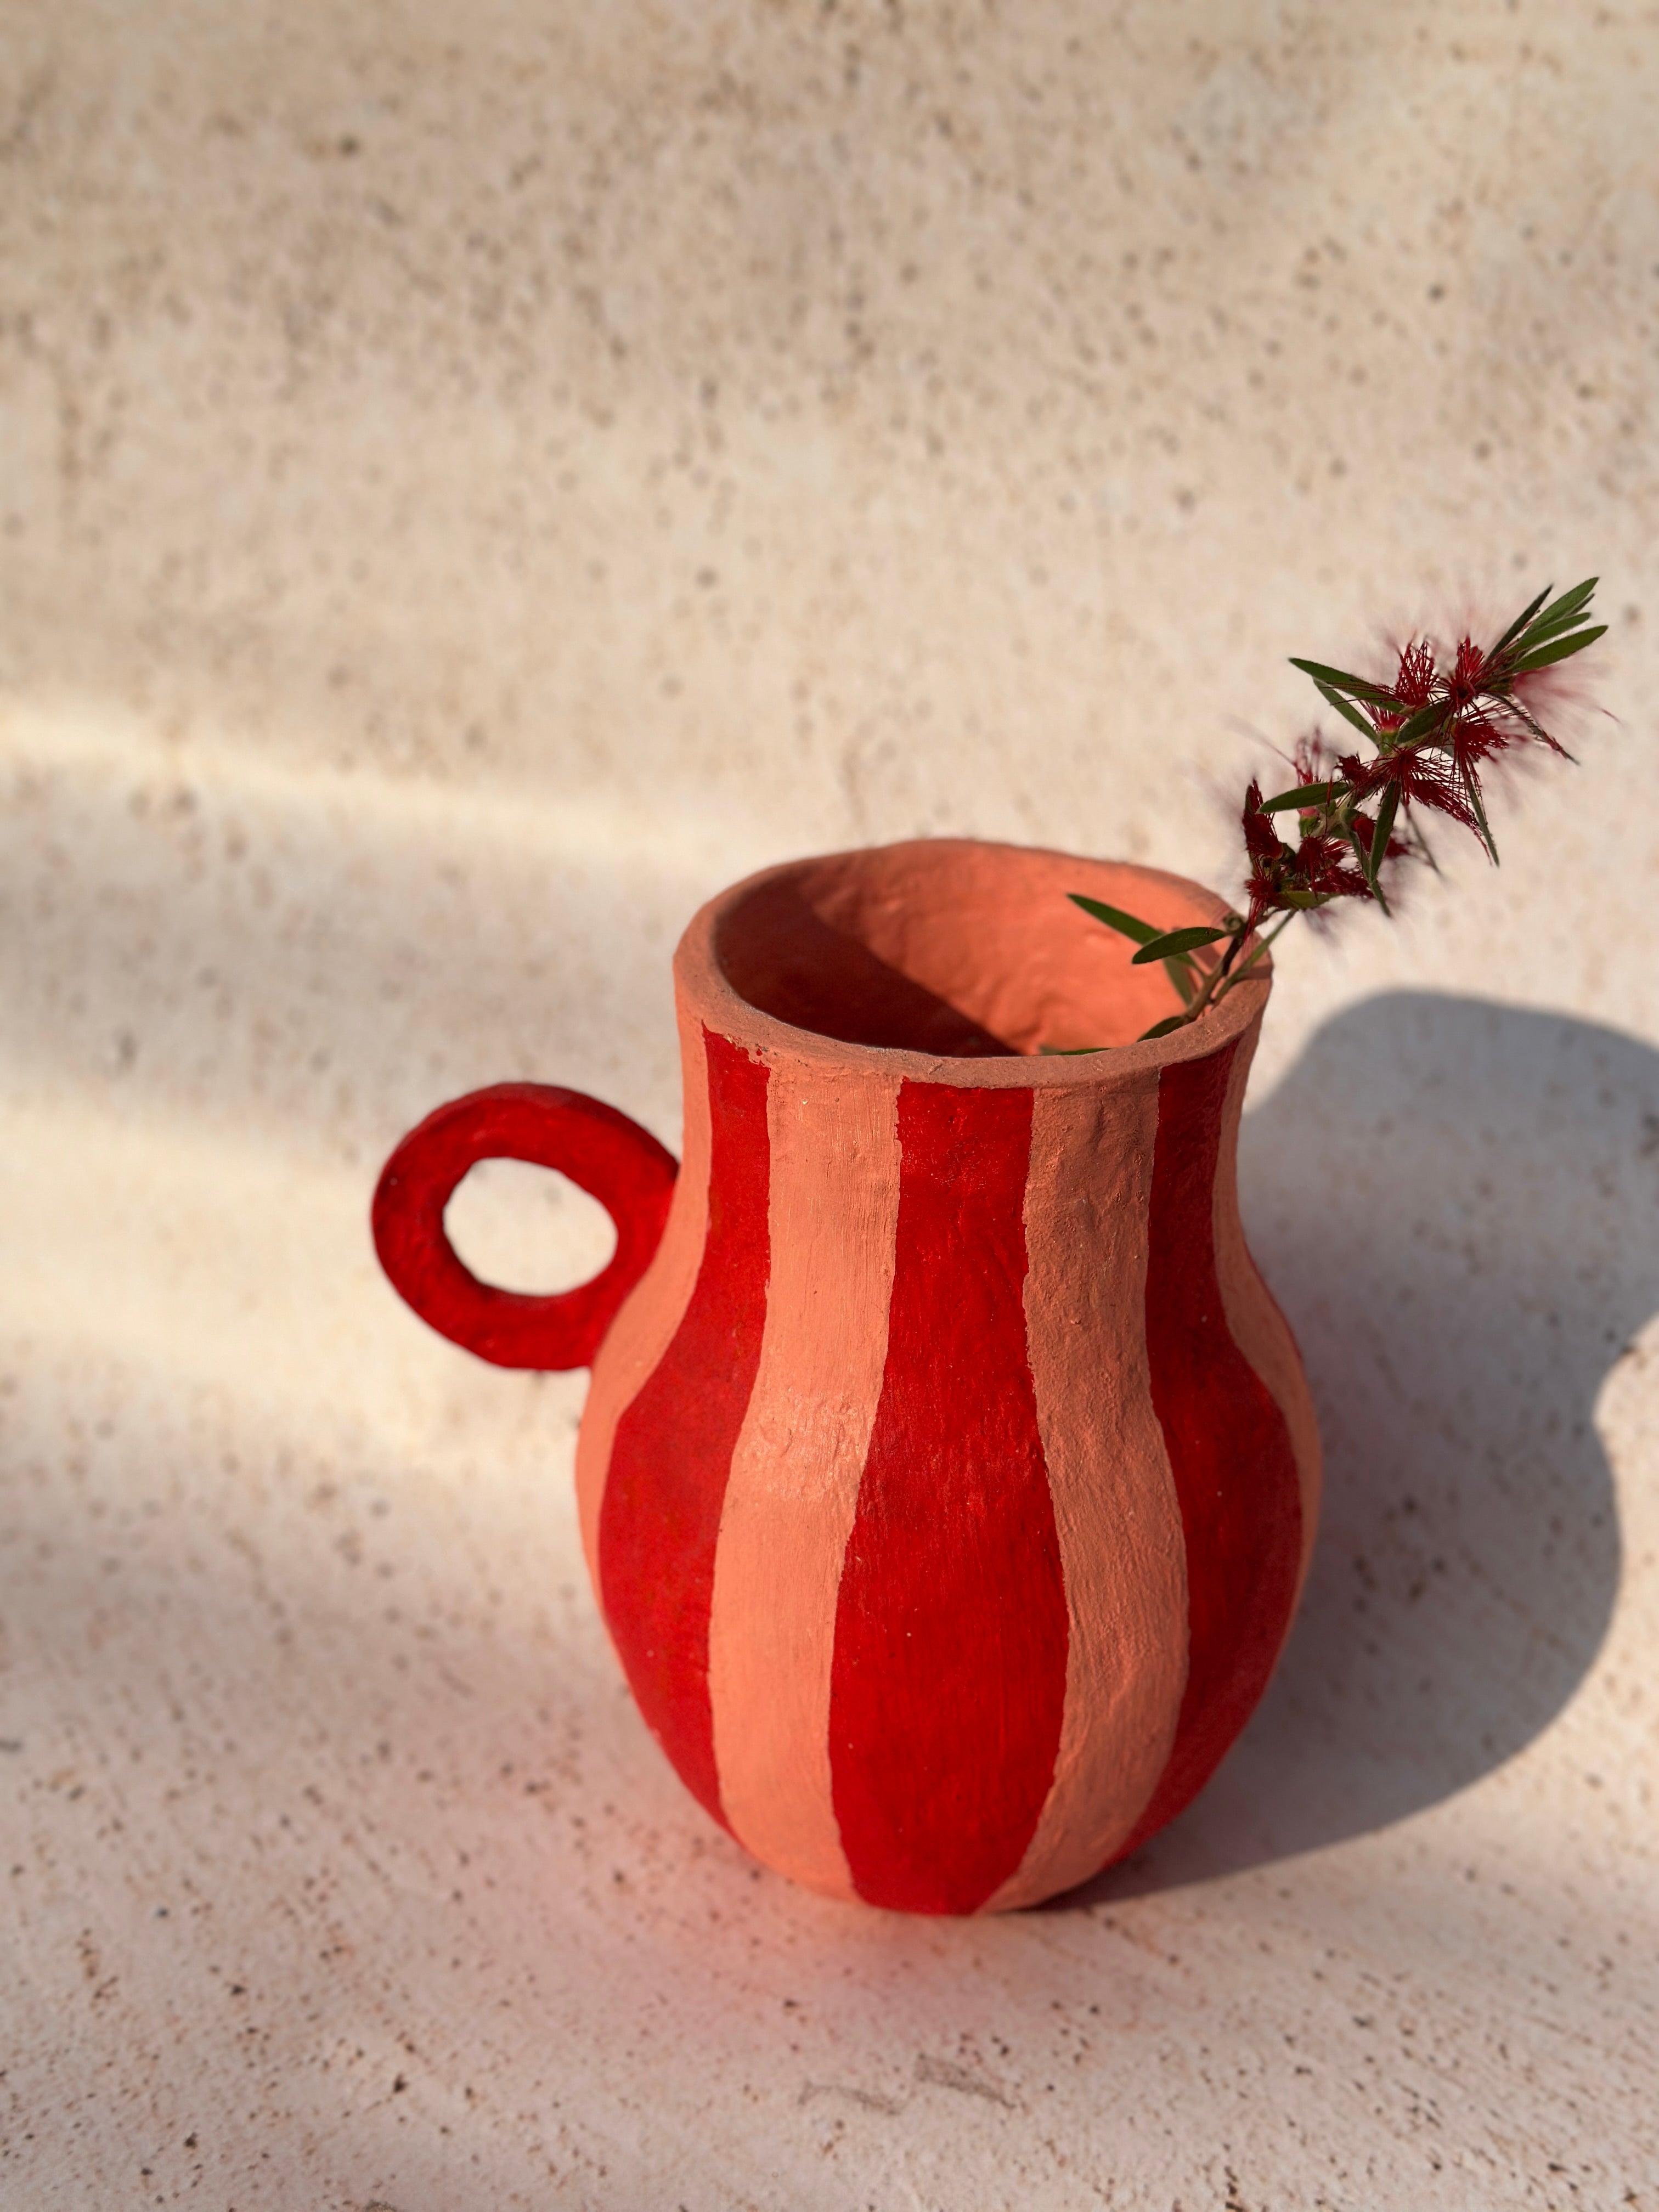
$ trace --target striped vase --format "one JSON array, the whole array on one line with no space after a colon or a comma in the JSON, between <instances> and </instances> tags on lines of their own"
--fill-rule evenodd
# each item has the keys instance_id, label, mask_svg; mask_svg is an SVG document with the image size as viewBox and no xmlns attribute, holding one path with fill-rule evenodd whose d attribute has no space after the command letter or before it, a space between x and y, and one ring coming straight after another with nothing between
<instances>
[{"instance_id":1,"label":"striped vase","mask_svg":"<svg viewBox=\"0 0 1659 2212\"><path fill-rule=\"evenodd\" d=\"M1237 1127L1270 979L1251 977L1197 1023L1149 1044L1133 1040L1177 1003L1170 981L1067 901L1079 890L1167 927L1218 917L1212 895L1163 872L969 841L937 839L773 868L723 894L695 916L674 961L686 1098L683 1168L626 1117L577 1094L510 1085L440 1109L393 1154L376 1198L376 1239L393 1282L445 1334L504 1364L593 1366L576 1462L583 1540L596 1592L640 1710L692 1794L756 1856L812 1889L907 1911L959 1914L1028 1905L1073 1886L1138 1846L1200 1790L1259 1700L1289 1627L1315 1530L1318 1437L1294 1341L1244 1248L1235 1193ZM467 1165L502 1152L558 1167L605 1200L618 1224L618 1254L596 1283L553 1299L526 1298L475 1284L443 1237L442 1206Z\"/></svg>"}]
</instances>

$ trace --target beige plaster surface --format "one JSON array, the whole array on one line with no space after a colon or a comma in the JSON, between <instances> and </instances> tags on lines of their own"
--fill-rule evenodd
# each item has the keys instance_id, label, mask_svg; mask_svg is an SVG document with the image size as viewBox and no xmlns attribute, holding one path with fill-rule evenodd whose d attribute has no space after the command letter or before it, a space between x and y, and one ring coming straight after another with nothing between
<instances>
[{"instance_id":1,"label":"beige plaster surface","mask_svg":"<svg viewBox=\"0 0 1659 2212\"><path fill-rule=\"evenodd\" d=\"M1659 2206L1659 1005L1654 921L1659 14L1581 1L744 5L0 0L0 1859L10 1915L0 1975L0 2202L25 2212L179 2203L246 2212L501 2212L501 2208L1116 2212ZM589 1086L678 1141L668 952L691 909L721 884L788 854L936 830L1029 839L1233 881L1227 797L1308 705L1286 653L1346 657L1443 605L1492 613L1596 569L1609 621L1602 720L1499 811L1502 871L1458 853L1401 920L1287 937L1243 1139L1243 1199L1255 1250L1304 1342L1329 1449L1329 1504L1298 1629L1265 1706L1205 1799L1129 1868L1060 1908L967 1925L909 1922L808 1896L754 1869L680 1790L630 1707L586 1591L570 1474L584 1380L494 1373L422 1329L377 1277L366 1221L378 1161L435 1100L507 1076ZM474 1259L528 1286L575 1278L604 1256L592 1212L490 1170L457 1203Z\"/></svg>"}]
</instances>

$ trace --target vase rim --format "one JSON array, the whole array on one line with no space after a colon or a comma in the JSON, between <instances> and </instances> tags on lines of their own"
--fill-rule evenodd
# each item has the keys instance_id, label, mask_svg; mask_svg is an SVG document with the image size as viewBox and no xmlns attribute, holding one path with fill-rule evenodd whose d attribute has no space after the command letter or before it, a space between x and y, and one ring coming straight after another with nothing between
<instances>
[{"instance_id":1,"label":"vase rim","mask_svg":"<svg viewBox=\"0 0 1659 2212\"><path fill-rule=\"evenodd\" d=\"M718 893L692 915L674 955L674 974L683 1008L712 1030L769 1059L802 1060L913 1080L975 1087L1107 1087L1142 1083L1166 1066L1201 1060L1234 1044L1260 1022L1272 985L1271 954L1200 1019L1156 1039L1112 1042L1096 1051L1042 1051L1004 1044L987 1051L935 1050L908 1044L858 1041L786 1018L747 997L728 973L731 933L744 911L767 893L786 897L797 884L858 880L860 872L884 871L890 878L917 868L937 874L940 865L1022 876L1075 874L1077 890L1102 896L1129 877L1167 910L1173 905L1197 921L1219 920L1228 908L1212 891L1189 878L1136 862L1095 859L1046 848L971 838L915 839L797 857L756 872ZM1107 944L1117 942L1097 923Z\"/></svg>"}]
</instances>

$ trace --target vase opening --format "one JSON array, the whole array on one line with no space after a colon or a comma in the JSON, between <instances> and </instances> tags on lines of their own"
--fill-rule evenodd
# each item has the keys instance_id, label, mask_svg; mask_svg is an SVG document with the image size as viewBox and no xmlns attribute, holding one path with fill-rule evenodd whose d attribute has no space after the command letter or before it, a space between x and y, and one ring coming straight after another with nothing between
<instances>
[{"instance_id":1,"label":"vase opening","mask_svg":"<svg viewBox=\"0 0 1659 2212\"><path fill-rule=\"evenodd\" d=\"M1157 871L969 840L935 839L830 855L767 872L723 908L715 932L714 953L730 986L751 1006L786 1024L848 1043L975 1059L1131 1042L1182 1004L1162 964L1132 965L1133 945L1072 904L1070 891L1122 906L1161 929L1216 921L1220 903L1197 886Z\"/></svg>"}]
</instances>

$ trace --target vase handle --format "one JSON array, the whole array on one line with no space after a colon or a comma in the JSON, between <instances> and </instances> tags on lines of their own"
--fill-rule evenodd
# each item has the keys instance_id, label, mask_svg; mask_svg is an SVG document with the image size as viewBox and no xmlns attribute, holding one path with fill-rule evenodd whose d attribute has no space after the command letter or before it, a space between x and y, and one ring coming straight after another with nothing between
<instances>
[{"instance_id":1,"label":"vase handle","mask_svg":"<svg viewBox=\"0 0 1659 2212\"><path fill-rule=\"evenodd\" d=\"M373 1233L380 1264L401 1297L433 1329L485 1360L512 1369L562 1370L590 1365L619 1306L644 1273L661 1238L678 1166L671 1153L629 1116L585 1094L555 1086L519 1081L482 1089L441 1106L401 1140L382 1170L372 1206ZM499 1157L555 1169L597 1198L612 1217L617 1236L615 1254L600 1274L568 1291L543 1296L516 1292L478 1281L448 1241L444 1218L447 1203L469 1170L481 1161Z\"/></svg>"}]
</instances>

